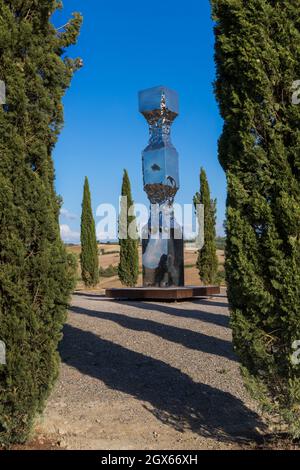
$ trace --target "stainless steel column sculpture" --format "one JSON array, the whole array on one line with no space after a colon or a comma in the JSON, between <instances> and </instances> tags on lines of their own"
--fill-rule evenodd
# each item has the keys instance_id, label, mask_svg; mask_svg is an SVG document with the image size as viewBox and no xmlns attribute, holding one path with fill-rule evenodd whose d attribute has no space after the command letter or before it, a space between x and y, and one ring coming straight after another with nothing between
<instances>
[{"instance_id":1,"label":"stainless steel column sculpture","mask_svg":"<svg viewBox=\"0 0 300 470\"><path fill-rule=\"evenodd\" d=\"M150 131L150 140L142 155L143 167L144 189L151 203L151 213L148 224L143 230L143 287L168 287L184 285L184 261L182 228L175 222L173 204L174 198L179 188L178 154L171 141L170 135L171 125L179 113L178 98L178 93L163 86L159 86L139 92L139 110L149 123Z\"/></svg>"},{"instance_id":2,"label":"stainless steel column sculpture","mask_svg":"<svg viewBox=\"0 0 300 470\"><path fill-rule=\"evenodd\" d=\"M144 189L151 203L151 211L149 220L142 233L143 257L143 287L125 288L106 288L106 297L120 300L125 299L160 301L175 301L219 294L220 290L219 286L184 286L184 256L183 231L174 218L174 199L179 187L178 153L171 142L170 134L171 126L179 112L177 93L163 86L159 86L139 92L139 109L149 124L150 130L150 142L143 152L143 167Z\"/></svg>"}]
</instances>

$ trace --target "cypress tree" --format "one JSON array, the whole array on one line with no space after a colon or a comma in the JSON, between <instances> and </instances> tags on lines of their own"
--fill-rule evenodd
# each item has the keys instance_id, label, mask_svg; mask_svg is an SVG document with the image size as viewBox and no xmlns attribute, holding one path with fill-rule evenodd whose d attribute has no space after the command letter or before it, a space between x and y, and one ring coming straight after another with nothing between
<instances>
[{"instance_id":1,"label":"cypress tree","mask_svg":"<svg viewBox=\"0 0 300 470\"><path fill-rule=\"evenodd\" d=\"M196 193L194 200L194 205L201 204L204 206L204 246L199 250L196 264L199 272L199 276L202 282L206 285L212 284L216 282L216 280L218 269L218 261L216 249L216 200L211 199L209 185L204 168L201 168L200 175L200 192Z\"/></svg>"},{"instance_id":2,"label":"cypress tree","mask_svg":"<svg viewBox=\"0 0 300 470\"><path fill-rule=\"evenodd\" d=\"M80 255L82 279L87 287L96 286L99 281L99 272L98 249L95 226L91 205L91 198L88 180L87 176L84 183L81 222L81 255Z\"/></svg>"},{"instance_id":3,"label":"cypress tree","mask_svg":"<svg viewBox=\"0 0 300 470\"><path fill-rule=\"evenodd\" d=\"M130 234L137 234L136 219L134 215L129 215L128 212L133 207L134 203L131 192L131 186L128 174L126 170L124 170L122 184L121 195L126 198L126 204L121 204L120 218L119 222L122 226L121 231L126 227L126 233L123 234L127 236L119 239L120 249L120 260L118 268L118 272L119 278L123 285L134 287L136 284L138 279L139 269L138 240L131 237Z\"/></svg>"},{"instance_id":4,"label":"cypress tree","mask_svg":"<svg viewBox=\"0 0 300 470\"><path fill-rule=\"evenodd\" d=\"M58 6L57 1L0 0L0 78L6 83L7 104L0 108L0 332L0 340L6 343L6 365L0 365L0 445L26 441L37 412L41 411L58 373L59 359L57 348L65 318L68 299L74 284L72 260L67 255L59 234L59 220L60 200L54 191L54 173L51 155L63 122L63 109L61 101L74 72L80 65L80 61L62 57L67 46L75 43L80 28L81 18L77 14L59 34L49 19Z\"/></svg>"},{"instance_id":5,"label":"cypress tree","mask_svg":"<svg viewBox=\"0 0 300 470\"><path fill-rule=\"evenodd\" d=\"M234 345L242 363L242 369L246 383L253 394L270 413L295 436L300 436L300 367L293 355L295 346L300 337L300 107L292 104L292 85L300 76L300 37L299 0L212 0L215 24L217 77L215 89L225 127L219 143L219 158L228 180L226 270Z\"/></svg>"}]
</instances>

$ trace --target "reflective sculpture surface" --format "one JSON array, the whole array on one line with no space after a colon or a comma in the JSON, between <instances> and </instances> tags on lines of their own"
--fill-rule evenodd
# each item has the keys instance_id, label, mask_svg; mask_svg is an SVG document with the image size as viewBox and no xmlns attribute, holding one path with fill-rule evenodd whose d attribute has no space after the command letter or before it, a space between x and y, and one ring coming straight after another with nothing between
<instances>
[{"instance_id":1,"label":"reflective sculpture surface","mask_svg":"<svg viewBox=\"0 0 300 470\"><path fill-rule=\"evenodd\" d=\"M178 93L163 86L159 86L139 92L139 109L148 122L150 130L150 140L142 155L143 163L143 169L144 189L151 203L151 214L148 224L143 230L143 281L144 287L156 286L161 287L184 286L183 238L182 230L175 220L173 206L174 198L179 188L178 154L171 141L170 130L173 122L179 114Z\"/></svg>"},{"instance_id":2,"label":"reflective sculpture surface","mask_svg":"<svg viewBox=\"0 0 300 470\"><path fill-rule=\"evenodd\" d=\"M142 238L143 260L143 287L112 288L106 289L106 297L117 299L128 299L146 301L175 301L221 294L219 286L192 286L184 287L184 254L183 231L174 216L174 199L179 187L178 153L172 144L170 133L172 123L179 114L178 97L176 92L163 86L159 86L139 92L139 109L149 124L150 134L149 142L142 155L144 187L151 204L151 210L149 220L143 229Z\"/></svg>"}]
</instances>

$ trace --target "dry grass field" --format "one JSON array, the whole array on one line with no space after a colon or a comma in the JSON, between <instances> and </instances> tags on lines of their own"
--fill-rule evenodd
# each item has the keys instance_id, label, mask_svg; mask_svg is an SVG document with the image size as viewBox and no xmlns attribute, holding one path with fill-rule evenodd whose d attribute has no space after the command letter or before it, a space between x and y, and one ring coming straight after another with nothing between
<instances>
[{"instance_id":1,"label":"dry grass field","mask_svg":"<svg viewBox=\"0 0 300 470\"><path fill-rule=\"evenodd\" d=\"M197 252L195 248L185 247L185 284L188 285L202 285L201 284L196 266ZM99 264L104 271L111 266L117 267L119 262L119 244L99 244ZM121 285L117 275L109 277L101 276L100 282L97 288L103 289L111 287L120 287ZM84 286L81 280L79 259L81 246L79 245L74 245L72 246L67 246L67 250L77 256L78 260L78 280L77 289L83 289ZM219 262L219 270L224 271L224 250L217 250ZM142 259L141 246L139 250L140 275L139 276L138 285L142 286Z\"/></svg>"}]
</instances>

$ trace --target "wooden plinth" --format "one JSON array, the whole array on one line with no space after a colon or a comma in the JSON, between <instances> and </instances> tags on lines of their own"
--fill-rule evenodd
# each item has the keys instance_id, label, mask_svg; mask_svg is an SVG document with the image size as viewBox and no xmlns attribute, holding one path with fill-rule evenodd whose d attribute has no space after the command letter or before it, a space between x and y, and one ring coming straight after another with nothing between
<instances>
[{"instance_id":1,"label":"wooden plinth","mask_svg":"<svg viewBox=\"0 0 300 470\"><path fill-rule=\"evenodd\" d=\"M220 294L220 286L187 286L185 287L155 288L150 287L144 288L112 288L106 289L105 293L106 297L122 300L122 299L135 300L170 301L174 301L187 299L191 299L197 297L203 297Z\"/></svg>"}]
</instances>

